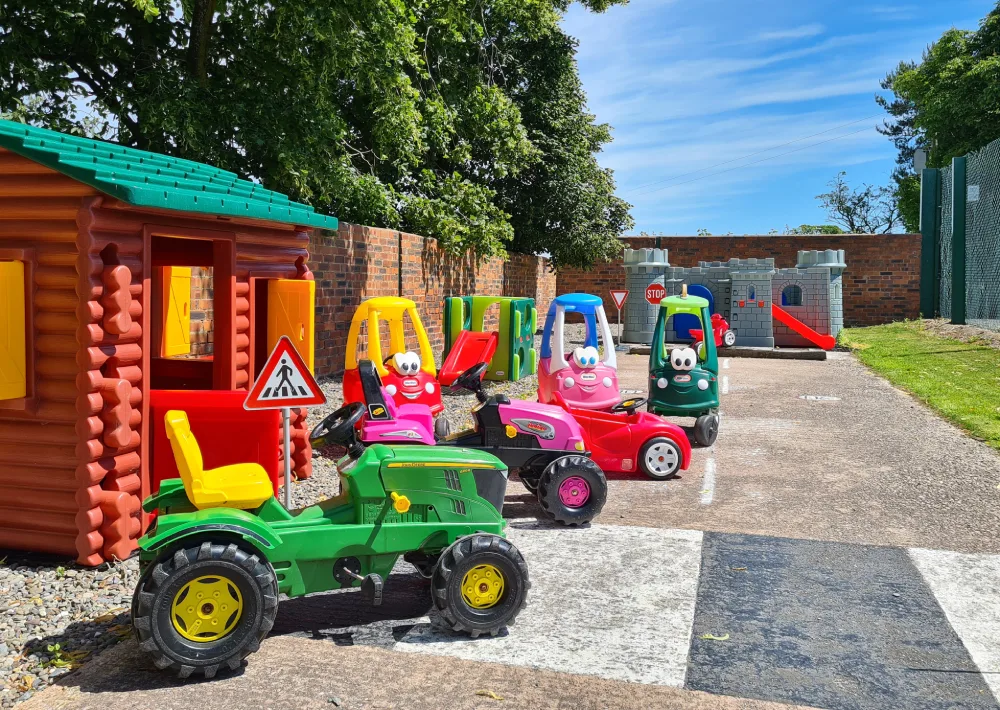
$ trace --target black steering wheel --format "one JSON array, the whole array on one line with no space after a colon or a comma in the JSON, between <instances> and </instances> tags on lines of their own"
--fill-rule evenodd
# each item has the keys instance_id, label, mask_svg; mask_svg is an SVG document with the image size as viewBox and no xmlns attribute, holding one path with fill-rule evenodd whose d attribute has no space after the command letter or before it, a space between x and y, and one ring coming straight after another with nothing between
<instances>
[{"instance_id":1,"label":"black steering wheel","mask_svg":"<svg viewBox=\"0 0 1000 710\"><path fill-rule=\"evenodd\" d=\"M477 397L480 401L484 400L485 396L482 391L482 379L488 368L488 363L481 362L461 373L454 381L453 386L468 390L476 393Z\"/></svg>"},{"instance_id":2,"label":"black steering wheel","mask_svg":"<svg viewBox=\"0 0 1000 710\"><path fill-rule=\"evenodd\" d=\"M620 413L624 412L631 415L647 402L647 399L643 397L627 399L611 407L611 411L615 413Z\"/></svg>"},{"instance_id":3,"label":"black steering wheel","mask_svg":"<svg viewBox=\"0 0 1000 710\"><path fill-rule=\"evenodd\" d=\"M365 406L359 402L353 402L345 405L326 417L315 426L310 434L310 442L313 447L321 447L333 444L338 444L346 447L348 455L353 459L358 458L364 450L364 445L358 440L356 426L361 419L365 412Z\"/></svg>"}]
</instances>

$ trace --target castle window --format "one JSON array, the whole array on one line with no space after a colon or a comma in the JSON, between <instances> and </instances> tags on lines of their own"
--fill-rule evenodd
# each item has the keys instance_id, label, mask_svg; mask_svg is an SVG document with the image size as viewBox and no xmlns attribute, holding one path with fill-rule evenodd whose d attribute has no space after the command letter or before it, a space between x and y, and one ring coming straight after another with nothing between
<instances>
[{"instance_id":1,"label":"castle window","mask_svg":"<svg viewBox=\"0 0 1000 710\"><path fill-rule=\"evenodd\" d=\"M802 306L802 290L800 286L792 284L785 287L782 291L781 302L783 306Z\"/></svg>"},{"instance_id":2,"label":"castle window","mask_svg":"<svg viewBox=\"0 0 1000 710\"><path fill-rule=\"evenodd\" d=\"M751 284L748 288L748 294L747 299L751 301L756 300L756 294L755 287Z\"/></svg>"}]
</instances>

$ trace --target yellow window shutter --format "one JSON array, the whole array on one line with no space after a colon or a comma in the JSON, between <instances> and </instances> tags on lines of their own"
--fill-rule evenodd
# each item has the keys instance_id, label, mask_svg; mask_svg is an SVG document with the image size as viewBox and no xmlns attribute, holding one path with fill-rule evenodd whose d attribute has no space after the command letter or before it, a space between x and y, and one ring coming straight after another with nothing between
<instances>
[{"instance_id":1,"label":"yellow window shutter","mask_svg":"<svg viewBox=\"0 0 1000 710\"><path fill-rule=\"evenodd\" d=\"M161 351L161 356L166 357L190 353L191 287L191 267L163 267L163 321Z\"/></svg>"},{"instance_id":2,"label":"yellow window shutter","mask_svg":"<svg viewBox=\"0 0 1000 710\"><path fill-rule=\"evenodd\" d=\"M267 342L269 352L273 349L280 337L284 335L289 338L312 372L314 365L315 282L311 280L291 280L277 279L268 281Z\"/></svg>"},{"instance_id":3,"label":"yellow window shutter","mask_svg":"<svg viewBox=\"0 0 1000 710\"><path fill-rule=\"evenodd\" d=\"M0 400L15 399L26 397L25 305L24 292L24 264L19 261L0 261Z\"/></svg>"}]
</instances>

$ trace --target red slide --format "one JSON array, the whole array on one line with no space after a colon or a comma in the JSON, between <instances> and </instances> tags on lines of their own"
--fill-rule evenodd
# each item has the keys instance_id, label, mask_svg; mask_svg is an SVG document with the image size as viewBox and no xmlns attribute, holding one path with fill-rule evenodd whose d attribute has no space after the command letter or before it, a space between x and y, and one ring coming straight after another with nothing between
<instances>
[{"instance_id":1,"label":"red slide","mask_svg":"<svg viewBox=\"0 0 1000 710\"><path fill-rule=\"evenodd\" d=\"M836 340L833 336L820 334L793 316L788 312L776 304L772 304L772 316L779 322L786 326L799 335L825 350L832 350L836 344Z\"/></svg>"},{"instance_id":2,"label":"red slide","mask_svg":"<svg viewBox=\"0 0 1000 710\"><path fill-rule=\"evenodd\" d=\"M438 381L445 386L451 386L457 377L470 368L482 362L490 362L498 346L499 336L498 332L477 332L464 330L459 334L438 374Z\"/></svg>"}]
</instances>

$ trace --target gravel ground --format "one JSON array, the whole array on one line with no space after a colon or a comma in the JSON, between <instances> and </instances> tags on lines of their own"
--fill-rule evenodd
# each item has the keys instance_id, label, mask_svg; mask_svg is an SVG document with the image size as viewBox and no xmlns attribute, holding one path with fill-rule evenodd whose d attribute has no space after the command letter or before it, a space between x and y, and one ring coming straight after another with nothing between
<instances>
[{"instance_id":1,"label":"gravel ground","mask_svg":"<svg viewBox=\"0 0 1000 710\"><path fill-rule=\"evenodd\" d=\"M940 336L959 340L963 342L974 342L982 344L987 344L994 348L1000 349L1000 332L993 331L970 325L955 325L944 319L923 320L925 330Z\"/></svg>"},{"instance_id":2,"label":"gravel ground","mask_svg":"<svg viewBox=\"0 0 1000 710\"><path fill-rule=\"evenodd\" d=\"M129 608L133 589L138 576L138 559L92 568L84 568L61 559L12 552L4 557L0 570L0 684L0 707L9 708L46 686L55 678L71 671L106 648L131 635Z\"/></svg>"},{"instance_id":3,"label":"gravel ground","mask_svg":"<svg viewBox=\"0 0 1000 710\"><path fill-rule=\"evenodd\" d=\"M81 567L63 558L15 552L0 553L0 708L10 708L50 684L51 680L80 666L106 648L131 635L129 608L138 573L137 558L93 568ZM314 453L313 474L309 479L293 482L292 503L296 509L333 496L340 492L333 451ZM445 416L456 430L470 425L475 398L471 393L445 394ZM532 375L517 382L485 383L486 393L503 393L512 398L535 399L538 380ZM326 406L312 409L309 420L313 424L342 405L341 379L328 379L321 384L329 400ZM582 325L567 325L569 348L583 343ZM536 336L536 348L540 348L540 338Z\"/></svg>"}]
</instances>

